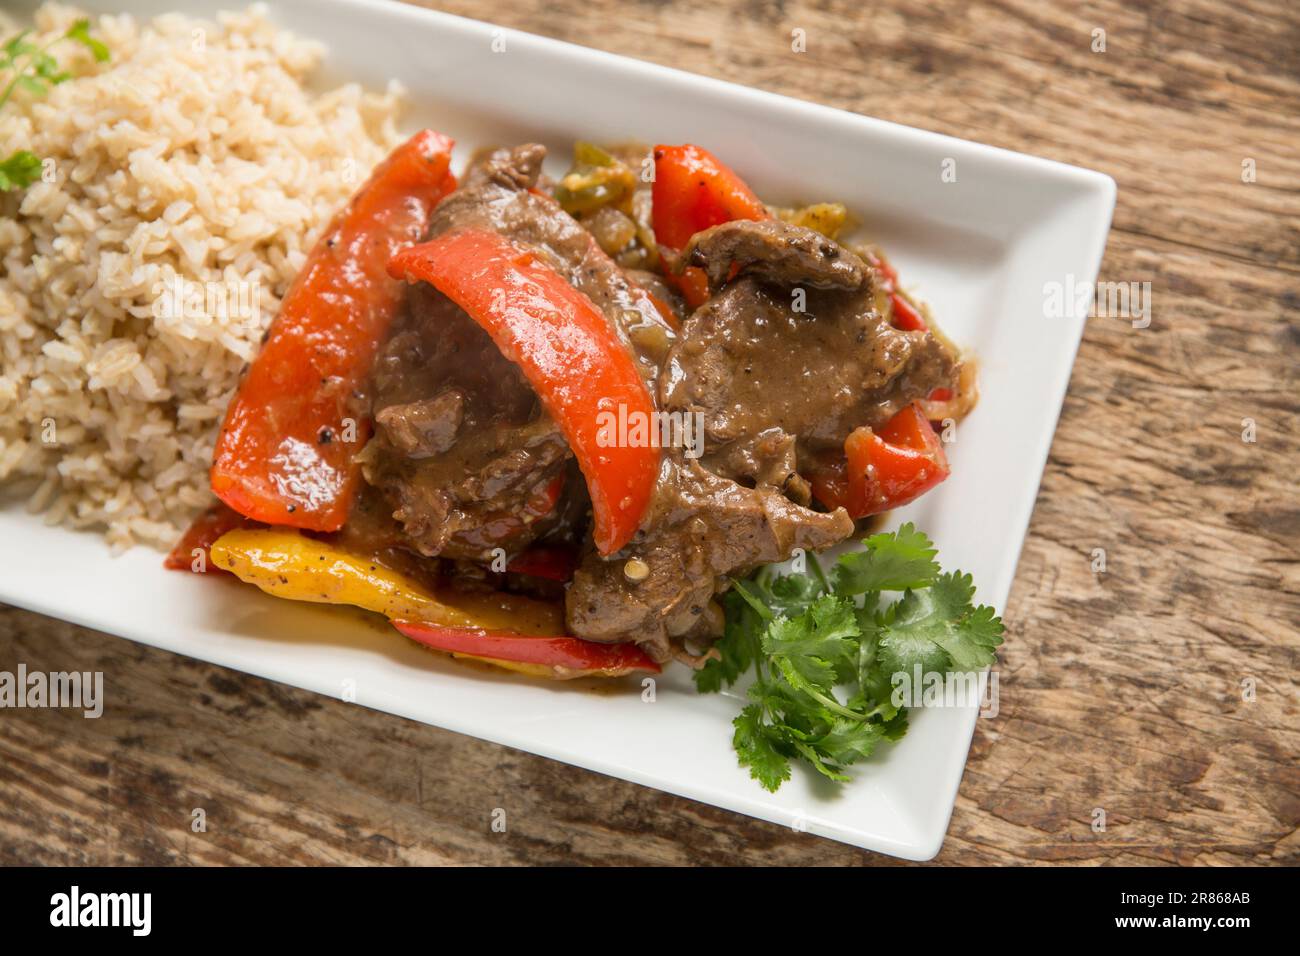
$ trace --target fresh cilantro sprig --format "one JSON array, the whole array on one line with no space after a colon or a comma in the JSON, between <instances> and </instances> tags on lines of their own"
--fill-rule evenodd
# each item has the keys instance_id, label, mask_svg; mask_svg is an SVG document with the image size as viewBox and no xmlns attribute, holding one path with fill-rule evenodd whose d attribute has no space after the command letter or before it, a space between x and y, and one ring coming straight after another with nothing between
<instances>
[{"instance_id":1,"label":"fresh cilantro sprig","mask_svg":"<svg viewBox=\"0 0 1300 956\"><path fill-rule=\"evenodd\" d=\"M767 568L744 580L737 580L724 597L725 634L717 646L720 655L694 674L699 691L715 692L753 672L747 704L735 719L733 743L741 764L768 790L775 791L791 776L793 761L803 760L832 781L848 781L847 768L870 755L882 740L898 740L907 730L907 711L893 703L893 674L912 674L918 664L924 674L977 670L994 663L1004 625L990 607L972 605L974 588L969 574L941 572L931 540L908 523L892 533L876 534L864 540L864 550L840 556L828 576L813 555L808 572L778 576ZM902 595L885 604L885 594Z\"/></svg>"},{"instance_id":2,"label":"fresh cilantro sprig","mask_svg":"<svg viewBox=\"0 0 1300 956\"><path fill-rule=\"evenodd\" d=\"M42 160L29 150L18 150L0 162L0 193L15 188L24 188L40 178L42 171Z\"/></svg>"},{"instance_id":3,"label":"fresh cilantro sprig","mask_svg":"<svg viewBox=\"0 0 1300 956\"><path fill-rule=\"evenodd\" d=\"M24 30L0 45L0 73L12 73L0 92L0 109L6 104L17 89L21 88L35 95L44 95L50 88L71 78L71 72L62 69L50 51L63 41L72 41L90 50L96 62L105 62L111 57L107 46L90 34L90 20L78 19L65 33L41 47L28 39L32 30ZM29 150L18 150L0 162L0 192L29 186L41 176L41 159Z\"/></svg>"}]
</instances>

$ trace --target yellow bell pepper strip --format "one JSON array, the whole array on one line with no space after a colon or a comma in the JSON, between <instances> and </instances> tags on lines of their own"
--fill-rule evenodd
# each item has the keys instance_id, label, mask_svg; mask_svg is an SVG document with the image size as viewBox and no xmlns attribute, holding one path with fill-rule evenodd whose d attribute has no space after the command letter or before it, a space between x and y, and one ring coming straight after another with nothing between
<instances>
[{"instance_id":1,"label":"yellow bell pepper strip","mask_svg":"<svg viewBox=\"0 0 1300 956\"><path fill-rule=\"evenodd\" d=\"M659 448L610 440L604 419L611 414L620 420L654 422L654 402L630 354L592 301L532 252L518 247L501 235L478 228L448 232L428 242L402 250L391 261L388 272L396 278L428 282L452 300L488 332L504 356L520 367L549 415L560 426L586 480L592 503L595 547L604 556L625 546L639 527L658 477Z\"/></svg>"},{"instance_id":2,"label":"yellow bell pepper strip","mask_svg":"<svg viewBox=\"0 0 1300 956\"><path fill-rule=\"evenodd\" d=\"M561 606L501 592L446 595L436 594L404 574L327 542L287 529L236 529L221 536L210 547L213 564L275 597L319 603L352 605L402 621L408 626L424 625L449 630L459 638L453 646L438 648L459 657L469 657L506 669L534 676L564 679L586 675L617 676L643 663L617 645L603 645L567 637L558 640L591 647L589 654L567 643L553 644L565 628ZM515 654L502 638L530 642ZM468 637L489 633L496 639L474 644ZM425 647L433 647L429 640L415 639ZM579 660L587 662L590 667L573 666ZM657 673L659 666L645 658Z\"/></svg>"},{"instance_id":3,"label":"yellow bell pepper strip","mask_svg":"<svg viewBox=\"0 0 1300 956\"><path fill-rule=\"evenodd\" d=\"M429 621L463 627L508 627L531 633L550 634L563 627L563 616L557 606L513 595L469 596L453 601L443 600L406 575L328 542L288 529L236 529L221 536L210 547L213 564L275 596L310 602L352 605L390 617Z\"/></svg>"},{"instance_id":4,"label":"yellow bell pepper strip","mask_svg":"<svg viewBox=\"0 0 1300 956\"><path fill-rule=\"evenodd\" d=\"M604 644L566 636L541 637L399 620L393 624L404 635L433 649L476 656L487 660L508 660L545 666L554 669L557 676L623 676L636 670L659 674L662 668L641 648L633 644Z\"/></svg>"},{"instance_id":5,"label":"yellow bell pepper strip","mask_svg":"<svg viewBox=\"0 0 1300 956\"><path fill-rule=\"evenodd\" d=\"M228 409L216 446L210 477L213 492L236 512L263 523L334 532L344 524L361 473L354 457L367 438L368 422L351 409L352 394L367 374L384 335L402 300L404 289L384 271L393 252L423 236L435 205L456 186L449 168L452 140L428 129L408 140L381 163L317 242L286 295L265 344L253 362Z\"/></svg>"}]
</instances>

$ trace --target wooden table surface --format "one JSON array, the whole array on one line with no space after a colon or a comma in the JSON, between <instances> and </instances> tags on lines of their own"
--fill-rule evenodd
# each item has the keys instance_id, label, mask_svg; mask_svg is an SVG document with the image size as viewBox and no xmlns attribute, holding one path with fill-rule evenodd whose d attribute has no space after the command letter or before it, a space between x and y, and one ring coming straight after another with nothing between
<instances>
[{"instance_id":1,"label":"wooden table surface","mask_svg":"<svg viewBox=\"0 0 1300 956\"><path fill-rule=\"evenodd\" d=\"M1300 863L1300 780L1296 682L1300 600L1296 360L1300 350L1300 6L1280 0L1154 2L1143 11L1113 0L1094 3L744 0L498 0L490 16L500 24L1110 173L1120 189L1102 280L1152 283L1152 324L1142 330L1119 318L1089 321L1008 606L999 717L980 721L940 863ZM103 670L114 706L98 721L59 710L0 713L0 863L342 863L863 864L895 861L652 790L162 652L11 608L0 608L0 670ZM490 831L493 808L510 807L507 833ZM430 5L473 16L479 4L457 0ZM206 809L207 833L191 832L191 808ZM791 30L806 31L807 52L791 54ZM1094 548L1105 550L1106 572L1093 572ZM1096 29L1105 30L1105 52L1094 52Z\"/></svg>"}]
</instances>

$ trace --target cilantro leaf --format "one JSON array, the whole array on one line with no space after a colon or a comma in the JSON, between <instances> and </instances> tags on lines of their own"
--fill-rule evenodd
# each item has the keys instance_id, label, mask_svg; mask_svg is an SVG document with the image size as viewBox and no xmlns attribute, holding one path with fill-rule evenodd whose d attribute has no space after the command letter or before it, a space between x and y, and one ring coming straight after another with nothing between
<instances>
[{"instance_id":1,"label":"cilantro leaf","mask_svg":"<svg viewBox=\"0 0 1300 956\"><path fill-rule=\"evenodd\" d=\"M89 31L90 23L88 17L76 21L63 36L89 49L97 62L107 62L110 58L110 53L107 46L97 39L91 36Z\"/></svg>"},{"instance_id":2,"label":"cilantro leaf","mask_svg":"<svg viewBox=\"0 0 1300 956\"><path fill-rule=\"evenodd\" d=\"M970 602L975 589L968 574L952 573L940 576L931 588L908 591L891 610L883 625L880 643L880 657L885 666L895 671L911 672L918 663L923 673L978 669L993 663L996 658L993 649L1001 643L1003 627L990 608L972 608Z\"/></svg>"},{"instance_id":3,"label":"cilantro leaf","mask_svg":"<svg viewBox=\"0 0 1300 956\"><path fill-rule=\"evenodd\" d=\"M893 719L900 711L893 701L892 671L881 662L879 650L881 628L874 623L864 626L862 639L859 646L858 665L858 692L850 701L851 708L871 718L886 721Z\"/></svg>"},{"instance_id":4,"label":"cilantro leaf","mask_svg":"<svg viewBox=\"0 0 1300 956\"><path fill-rule=\"evenodd\" d=\"M755 650L758 646L757 632L760 624L757 614L745 601L737 590L726 592L722 599L725 618L724 636L715 646L720 656L710 660L701 668L695 671L693 677L698 691L706 693L719 691L725 686L732 686L741 675L751 667Z\"/></svg>"},{"instance_id":5,"label":"cilantro leaf","mask_svg":"<svg viewBox=\"0 0 1300 956\"><path fill-rule=\"evenodd\" d=\"M770 679L761 679L751 686L748 693L750 699L761 706L765 713L771 713L775 724L779 725L791 736L815 737L825 732L834 718L818 700L804 691L798 690L775 673Z\"/></svg>"},{"instance_id":6,"label":"cilantro leaf","mask_svg":"<svg viewBox=\"0 0 1300 956\"><path fill-rule=\"evenodd\" d=\"M815 600L807 612L796 618L778 618L770 624L762 635L761 646L793 687L811 693L830 694L839 674L856 665L856 640L861 633L851 601L832 595L824 595Z\"/></svg>"},{"instance_id":7,"label":"cilantro leaf","mask_svg":"<svg viewBox=\"0 0 1300 956\"><path fill-rule=\"evenodd\" d=\"M969 574L940 572L930 540L908 523L895 532L868 537L862 552L840 558L829 581L811 554L811 572L774 576L769 568L734 584L723 600L727 628L716 648L721 656L696 673L697 688L708 691L731 685L752 669L756 677L747 691L749 702L734 720L733 744L741 764L767 789L775 791L791 774L793 761L800 760L831 781L848 781L847 768L871 756L882 741L898 741L908 731L908 711L894 700L893 675L919 668L925 674L976 670L994 662L1004 627L992 608L972 606L974 588ZM902 592L899 599L883 603L882 592Z\"/></svg>"},{"instance_id":8,"label":"cilantro leaf","mask_svg":"<svg viewBox=\"0 0 1300 956\"><path fill-rule=\"evenodd\" d=\"M110 59L109 48L89 34L90 19L83 18L78 20L61 36L41 47L29 41L31 30L23 30L0 45L0 69L12 73L0 82L0 109L8 102L15 90L22 89L34 96L42 96L53 86L69 80L73 74L60 68L58 62L49 50L61 41L70 40L88 48L99 63ZM0 192L28 186L40 177L41 161L34 153L20 149L0 163Z\"/></svg>"},{"instance_id":9,"label":"cilantro leaf","mask_svg":"<svg viewBox=\"0 0 1300 956\"><path fill-rule=\"evenodd\" d=\"M33 32L29 29L22 31L4 43L0 57L0 68L8 68L20 57L29 55L40 49L26 39Z\"/></svg>"},{"instance_id":10,"label":"cilantro leaf","mask_svg":"<svg viewBox=\"0 0 1300 956\"><path fill-rule=\"evenodd\" d=\"M879 668L886 674L903 673L911 674L918 666L923 673L946 671L950 659L945 649L935 642L934 637L941 624L934 607L933 597L923 590L906 592L903 599L889 609L883 618L877 660ZM899 621L900 612L904 618Z\"/></svg>"},{"instance_id":11,"label":"cilantro leaf","mask_svg":"<svg viewBox=\"0 0 1300 956\"><path fill-rule=\"evenodd\" d=\"M778 750L778 736L763 722L761 706L752 704L745 707L733 722L734 729L733 744L741 765L749 768L751 776L771 792L775 792L792 774L788 758Z\"/></svg>"},{"instance_id":12,"label":"cilantro leaf","mask_svg":"<svg viewBox=\"0 0 1300 956\"><path fill-rule=\"evenodd\" d=\"M1003 642L1004 626L992 607L982 605L970 609L949 635L939 640L951 658L953 668L959 671L975 671L991 665L996 661L996 649ZM964 579L968 584L971 578L967 575Z\"/></svg>"},{"instance_id":13,"label":"cilantro leaf","mask_svg":"<svg viewBox=\"0 0 1300 956\"><path fill-rule=\"evenodd\" d=\"M42 161L34 153L24 150L19 150L0 162L0 192L15 188L25 188L38 180L42 173Z\"/></svg>"},{"instance_id":14,"label":"cilantro leaf","mask_svg":"<svg viewBox=\"0 0 1300 956\"><path fill-rule=\"evenodd\" d=\"M826 591L818 576L808 574L779 575L767 582L764 597L769 608L778 616L794 617L806 611L813 602Z\"/></svg>"},{"instance_id":15,"label":"cilantro leaf","mask_svg":"<svg viewBox=\"0 0 1300 956\"><path fill-rule=\"evenodd\" d=\"M32 56L29 67L34 71L35 77L21 77L19 82L26 81L34 84L34 92L40 94L46 91L45 84L56 85L65 81L71 77L71 72L60 70L56 59L48 53L41 51Z\"/></svg>"},{"instance_id":16,"label":"cilantro leaf","mask_svg":"<svg viewBox=\"0 0 1300 956\"><path fill-rule=\"evenodd\" d=\"M854 595L880 591L900 591L928 586L938 576L940 569L934 558L937 552L928 537L909 522L901 526L896 532L873 535L864 542L866 551L842 554L834 569L834 589L839 594Z\"/></svg>"},{"instance_id":17,"label":"cilantro leaf","mask_svg":"<svg viewBox=\"0 0 1300 956\"><path fill-rule=\"evenodd\" d=\"M838 767L824 758L825 754L816 747L802 741L797 740L792 743L797 752L801 754L817 771L832 780L839 782L848 782L850 778Z\"/></svg>"},{"instance_id":18,"label":"cilantro leaf","mask_svg":"<svg viewBox=\"0 0 1300 956\"><path fill-rule=\"evenodd\" d=\"M884 738L884 729L881 724L865 721L840 718L835 721L831 729L817 741L818 749L835 765L846 766L871 755L879 741Z\"/></svg>"},{"instance_id":19,"label":"cilantro leaf","mask_svg":"<svg viewBox=\"0 0 1300 956\"><path fill-rule=\"evenodd\" d=\"M891 741L897 741L904 736L908 728L908 711L899 709L896 716L883 722L880 726L884 738Z\"/></svg>"}]
</instances>

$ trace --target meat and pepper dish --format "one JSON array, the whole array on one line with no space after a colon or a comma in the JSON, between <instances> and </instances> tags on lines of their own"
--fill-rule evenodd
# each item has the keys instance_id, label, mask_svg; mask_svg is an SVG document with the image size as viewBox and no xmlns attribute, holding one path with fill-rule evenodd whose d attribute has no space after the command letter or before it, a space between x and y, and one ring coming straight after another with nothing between
<instances>
[{"instance_id":1,"label":"meat and pepper dish","mask_svg":"<svg viewBox=\"0 0 1300 956\"><path fill-rule=\"evenodd\" d=\"M785 210L764 205L734 171L699 146L578 145L571 171L556 182L542 174L543 146L528 144L480 153L457 179L447 137L424 130L379 166L312 251L228 411L214 455L211 486L223 504L201 517L168 559L173 568L226 571L283 597L358 605L388 615L400 630L426 646L543 677L652 671L674 659L700 667L725 629L721 598L736 576L849 539L857 521L906 503L936 486L949 474L937 423L960 419L975 402L974 370L907 294L879 249L840 242L849 214L836 203Z\"/></svg>"},{"instance_id":2,"label":"meat and pepper dish","mask_svg":"<svg viewBox=\"0 0 1300 956\"><path fill-rule=\"evenodd\" d=\"M47 4L3 43L0 124L12 152L0 161L0 312L0 486L20 492L47 523L101 530L115 554L142 543L172 548L165 565L216 580L173 580L151 612L192 596L203 634L223 632L231 606L254 601L243 581L279 598L358 607L425 649L535 678L610 678L611 732L654 697L662 667L680 660L664 704L691 710L685 677L703 694L735 689L731 741L740 768L775 792L800 764L839 784L929 705L964 706L950 690L978 688L1004 637L995 609L977 604L972 576L940 567L934 542L910 522L883 519L948 477L945 443L976 400L974 363L952 346L841 203L769 206L721 159L697 145L577 142L563 176L533 142L483 150L453 168L452 140L429 129L401 142L399 91L313 90L309 77L325 48L279 30L260 7L203 22L171 14L146 24ZM399 686L436 692L440 679L407 657L382 672ZM341 613L335 617L382 653L397 644ZM483 687L458 699L458 709L501 696ZM553 697L520 692L521 707Z\"/></svg>"}]
</instances>

